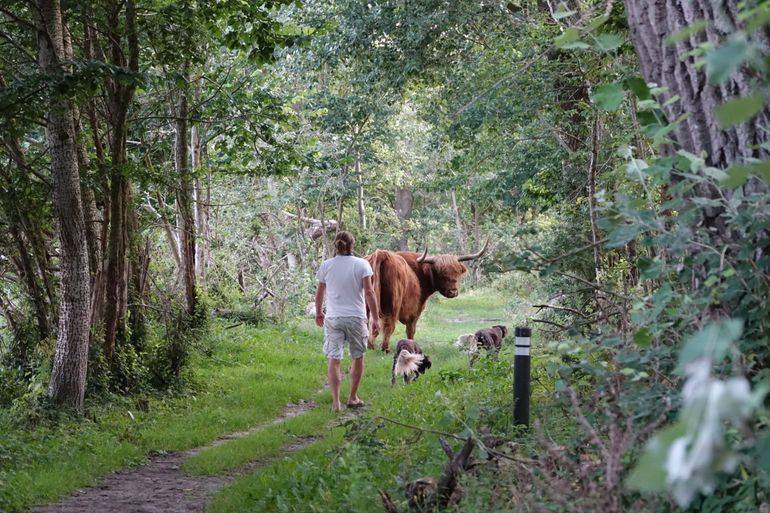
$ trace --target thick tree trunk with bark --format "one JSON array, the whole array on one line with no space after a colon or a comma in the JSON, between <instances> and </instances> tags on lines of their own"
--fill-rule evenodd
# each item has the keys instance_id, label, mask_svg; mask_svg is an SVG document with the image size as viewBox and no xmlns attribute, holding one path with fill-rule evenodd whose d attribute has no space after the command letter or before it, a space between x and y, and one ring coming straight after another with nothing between
<instances>
[{"instance_id":1,"label":"thick tree trunk with bark","mask_svg":"<svg viewBox=\"0 0 770 513\"><path fill-rule=\"evenodd\" d=\"M55 402L66 405L78 410L82 409L85 391L90 322L90 286L89 265L77 156L73 107L68 100L64 99L53 103L51 111L47 114L47 134L51 164L54 205L60 242L60 257L61 281L59 322L57 344L48 393ZM47 71L53 71L62 66L64 61L64 31L60 4L58 0L38 0L38 13L40 20L38 39L40 66Z\"/></svg>"},{"instance_id":2,"label":"thick tree trunk with bark","mask_svg":"<svg viewBox=\"0 0 770 513\"><path fill-rule=\"evenodd\" d=\"M668 121L673 122L685 113L689 115L670 135L675 144L664 147L664 154L672 154L680 148L697 155L706 151L708 165L723 168L733 163L751 158L768 157L768 152L757 145L768 140L765 126L770 122L770 109L766 108L753 119L726 130L719 128L716 117L716 108L733 98L750 95L752 81L756 78L750 69L743 67L735 72L721 85L709 85L704 67L695 67L700 57L681 57L706 42L718 46L723 43L725 36L739 27L737 0L716 1L710 0L624 0L632 38L645 80L667 89L661 104L674 97L680 98L664 108ZM673 44L666 43L666 38L700 20L709 21L707 28ZM764 28L755 33L768 47L768 31Z\"/></svg>"}]
</instances>

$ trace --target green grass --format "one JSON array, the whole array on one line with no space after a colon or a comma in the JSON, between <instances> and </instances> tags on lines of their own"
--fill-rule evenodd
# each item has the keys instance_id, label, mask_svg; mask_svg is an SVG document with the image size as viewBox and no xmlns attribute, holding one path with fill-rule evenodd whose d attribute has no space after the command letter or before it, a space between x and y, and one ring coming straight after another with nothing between
<instances>
[{"instance_id":1,"label":"green grass","mask_svg":"<svg viewBox=\"0 0 770 513\"><path fill-rule=\"evenodd\" d=\"M324 383L325 363L320 353L319 334L285 327L258 330L241 327L229 330L215 328L212 332L214 353L211 358L200 358L195 362L194 380L200 384L200 392L176 398L162 397L151 399L148 413L139 412L130 400L117 399L110 405L90 408L94 417L39 426L30 432L21 431L6 420L0 428L0 509L21 510L32 505L53 501L82 487L94 484L99 476L126 466L141 463L150 451L178 451L207 444L223 434L243 430L277 416L285 404L314 396Z\"/></svg>"},{"instance_id":2,"label":"green grass","mask_svg":"<svg viewBox=\"0 0 770 513\"><path fill-rule=\"evenodd\" d=\"M388 418L412 425L458 433L478 426L496 414L500 429L509 429L511 350L505 348L498 362L481 360L474 369L468 369L465 355L454 347L456 336L496 324L519 325L529 313L506 300L505 295L491 288L463 292L457 299L433 297L418 325L416 338L433 360L433 368L411 385L390 386L392 354L368 351L365 372L359 394L370 406L363 412L336 416L330 412L330 393L322 389L327 365L321 353L322 332L307 318L294 325L263 329L214 327L211 336L212 357L197 357L192 366L196 392L180 397L154 397L147 413L137 411L133 399L115 398L109 405L91 406L89 418L44 424L27 433L0 418L0 509L17 510L52 501L96 482L100 475L142 462L151 451L178 451L207 445L222 435L264 425L263 429L202 451L182 465L185 472L216 475L256 461L255 472L242 476L216 496L209 508L210 512L283 511L382 511L376 489L381 487L400 497L402 481L439 473L446 459L433 435L416 436L415 432L382 420ZM270 423L287 403L310 398L320 403L316 409L274 425ZM321 438L298 452L284 456L283 448L299 437L311 435ZM400 324L392 338L393 345L406 334ZM345 377L342 386L343 398L349 384Z\"/></svg>"},{"instance_id":3,"label":"green grass","mask_svg":"<svg viewBox=\"0 0 770 513\"><path fill-rule=\"evenodd\" d=\"M446 462L436 435L424 434L388 422L385 418L416 426L455 433L480 426L490 414L503 419L503 428L513 433L510 423L510 365L512 353L508 347L501 354L499 362L481 359L475 369L468 369L466 356L453 346L458 335L496 324L504 324L511 328L523 321L528 312L511 310L502 294L490 289L463 292L457 299L433 298L418 325L416 338L433 360L433 367L412 385L390 386L392 355L370 350L366 356L366 371L362 382L360 395L370 406L344 426L333 429L326 438L297 453L241 477L218 494L207 509L208 513L258 512L266 511L379 512L383 509L376 489L385 488L399 501L402 495L399 482L427 475L437 477ZM393 344L405 336L403 326L399 325L392 339ZM231 442L224 445L261 443L256 441ZM301 326L308 327L310 321L302 321ZM348 383L343 382L343 395Z\"/></svg>"},{"instance_id":4,"label":"green grass","mask_svg":"<svg viewBox=\"0 0 770 513\"><path fill-rule=\"evenodd\" d=\"M214 475L227 470L235 469L250 462L268 460L280 454L283 448L298 437L317 435L325 432L324 427L336 416L325 405L309 412L266 427L251 434L205 450L184 462L182 469L188 473Z\"/></svg>"}]
</instances>

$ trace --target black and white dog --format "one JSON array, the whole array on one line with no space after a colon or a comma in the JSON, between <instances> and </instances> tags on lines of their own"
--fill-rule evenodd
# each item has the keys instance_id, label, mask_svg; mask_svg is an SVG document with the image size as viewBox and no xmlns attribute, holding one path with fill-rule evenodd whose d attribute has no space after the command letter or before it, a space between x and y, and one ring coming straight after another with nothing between
<instances>
[{"instance_id":1,"label":"black and white dog","mask_svg":"<svg viewBox=\"0 0 770 513\"><path fill-rule=\"evenodd\" d=\"M398 375L403 375L405 383L409 383L415 379L419 374L423 374L432 364L428 356L424 354L422 348L414 340L408 339L403 339L398 342L394 355L391 384L395 385L396 379Z\"/></svg>"}]
</instances>

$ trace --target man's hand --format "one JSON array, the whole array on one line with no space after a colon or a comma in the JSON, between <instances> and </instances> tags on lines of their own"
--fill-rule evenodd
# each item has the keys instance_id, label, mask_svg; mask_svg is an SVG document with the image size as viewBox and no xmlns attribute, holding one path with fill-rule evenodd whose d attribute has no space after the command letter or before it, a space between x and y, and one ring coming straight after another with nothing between
<instances>
[{"instance_id":1,"label":"man's hand","mask_svg":"<svg viewBox=\"0 0 770 513\"><path fill-rule=\"evenodd\" d=\"M371 322L370 323L370 331L374 337L377 337L380 331L379 324L379 322L377 318L372 318Z\"/></svg>"},{"instance_id":2,"label":"man's hand","mask_svg":"<svg viewBox=\"0 0 770 513\"><path fill-rule=\"evenodd\" d=\"M324 298L326 289L326 283L322 282L319 282L317 288L315 299L315 309L316 313L315 320L317 327L324 327L324 321L325 317L323 309Z\"/></svg>"}]
</instances>

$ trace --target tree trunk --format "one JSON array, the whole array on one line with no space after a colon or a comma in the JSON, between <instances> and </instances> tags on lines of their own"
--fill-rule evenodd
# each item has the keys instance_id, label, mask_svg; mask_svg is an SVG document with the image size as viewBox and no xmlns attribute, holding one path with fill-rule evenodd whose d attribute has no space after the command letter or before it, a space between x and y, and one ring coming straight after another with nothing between
<instances>
[{"instance_id":1,"label":"tree trunk","mask_svg":"<svg viewBox=\"0 0 770 513\"><path fill-rule=\"evenodd\" d=\"M413 208L413 194L411 190L397 186L396 185L395 194L395 208L397 216L400 222L400 237L398 243L399 251L408 251L408 231L407 222L411 216Z\"/></svg>"},{"instance_id":2,"label":"tree trunk","mask_svg":"<svg viewBox=\"0 0 770 513\"><path fill-rule=\"evenodd\" d=\"M455 189L450 190L451 199L452 207L455 219L457 236L457 241L459 249L460 254L467 254L465 236L460 213L457 201Z\"/></svg>"},{"instance_id":3,"label":"tree trunk","mask_svg":"<svg viewBox=\"0 0 770 513\"><path fill-rule=\"evenodd\" d=\"M54 401L82 411L85 390L90 321L90 286L89 265L77 156L73 107L67 99L53 102L51 111L47 115L47 134L51 164L54 206L60 243L60 256L61 280L58 337L48 393ZM45 72L54 72L60 69L65 58L63 22L59 0L38 0L38 12L40 23L38 34L39 62Z\"/></svg>"},{"instance_id":4,"label":"tree trunk","mask_svg":"<svg viewBox=\"0 0 770 513\"><path fill-rule=\"evenodd\" d=\"M670 123L686 113L690 116L681 122L669 136L675 144L664 146L663 151L667 156L674 153L680 148L697 155L706 152L708 166L727 168L730 164L752 158L768 158L768 151L759 147L767 140L766 127L770 121L770 110L767 106L753 119L726 130L721 129L717 122L715 109L731 99L750 95L752 82L756 80L752 70L744 66L735 71L724 83L714 86L708 83L705 68L697 65L700 57L681 57L706 42L718 47L727 35L743 23L738 20L737 0L718 2L711 0L691 0L684 2L677 0L625 0L626 13L631 31L631 38L639 58L642 74L647 82L653 82L666 90L660 104L676 96L680 99L663 108ZM667 43L665 39L699 20L709 21L705 29L673 44ZM770 40L765 27L754 33L766 43Z\"/></svg>"},{"instance_id":5,"label":"tree trunk","mask_svg":"<svg viewBox=\"0 0 770 513\"><path fill-rule=\"evenodd\" d=\"M175 166L178 178L177 195L177 203L180 225L180 240L183 282L184 282L187 313L192 316L195 311L195 290L196 286L195 259L196 250L195 243L195 218L193 212L193 178L188 157L188 103L186 85L179 92L176 110ZM185 76L187 73L185 65Z\"/></svg>"},{"instance_id":6,"label":"tree trunk","mask_svg":"<svg viewBox=\"0 0 770 513\"><path fill-rule=\"evenodd\" d=\"M365 207L365 193L363 185L364 181L360 163L360 157L357 152L354 157L354 169L357 181L357 205L359 221L359 225L364 232L367 228L367 223Z\"/></svg>"},{"instance_id":7,"label":"tree trunk","mask_svg":"<svg viewBox=\"0 0 770 513\"><path fill-rule=\"evenodd\" d=\"M601 286L603 279L602 272L603 268L602 261L602 254L600 244L600 236L596 208L596 187L600 146L600 133L601 127L598 113L595 112L591 130L591 143L588 170L587 193L589 216L594 262L594 279L595 283ZM605 322L608 321L606 305L600 287L594 288L594 300ZM610 269L615 265L609 265Z\"/></svg>"},{"instance_id":8,"label":"tree trunk","mask_svg":"<svg viewBox=\"0 0 770 513\"><path fill-rule=\"evenodd\" d=\"M191 163L194 180L193 198L195 218L196 249L195 260L196 273L201 283L205 285L208 262L208 231L210 192L207 180L205 184L200 178L202 171L203 142L197 125L192 125L191 130ZM196 96L199 96L199 86L196 86Z\"/></svg>"},{"instance_id":9,"label":"tree trunk","mask_svg":"<svg viewBox=\"0 0 770 513\"><path fill-rule=\"evenodd\" d=\"M125 173L127 161L126 145L127 129L127 113L135 91L134 84L107 77L108 106L110 129L110 146L111 162L109 192L109 229L106 256L104 319L105 331L104 350L106 358L111 363L119 335L123 333L128 309L129 265L128 253L132 236L127 216L131 201L131 190L129 180ZM107 38L110 44L110 64L127 69L133 72L138 72L138 45L136 29L136 12L133 0L114 2L107 6L108 28ZM121 29L125 29L128 49L127 53L122 46ZM125 25L121 24L119 16L125 4Z\"/></svg>"}]
</instances>

